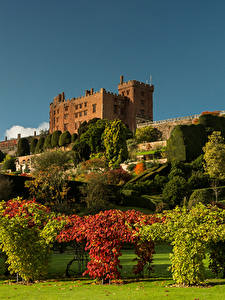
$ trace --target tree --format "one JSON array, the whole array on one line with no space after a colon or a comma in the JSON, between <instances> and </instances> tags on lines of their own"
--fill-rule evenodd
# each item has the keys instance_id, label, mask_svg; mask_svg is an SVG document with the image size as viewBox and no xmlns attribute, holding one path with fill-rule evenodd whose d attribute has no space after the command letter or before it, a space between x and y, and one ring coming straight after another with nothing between
<instances>
[{"instance_id":1,"label":"tree","mask_svg":"<svg viewBox=\"0 0 225 300\"><path fill-rule=\"evenodd\" d=\"M30 147L28 139L24 138L20 138L22 139L19 139L17 147L17 156L22 156L29 155L30 153Z\"/></svg>"},{"instance_id":2,"label":"tree","mask_svg":"<svg viewBox=\"0 0 225 300\"><path fill-rule=\"evenodd\" d=\"M136 131L135 135L136 139L139 143L144 142L152 142L160 140L162 136L162 133L156 128L150 126L146 126L146 127L137 128Z\"/></svg>"},{"instance_id":3,"label":"tree","mask_svg":"<svg viewBox=\"0 0 225 300\"><path fill-rule=\"evenodd\" d=\"M225 178L225 143L220 131L214 131L208 138L209 140L203 149L204 153L204 157L205 163L204 167L206 172L210 177L212 179L212 183L213 187L215 193L216 201L218 200L218 191L217 187L219 179L220 180L224 180Z\"/></svg>"},{"instance_id":4,"label":"tree","mask_svg":"<svg viewBox=\"0 0 225 300\"><path fill-rule=\"evenodd\" d=\"M88 144L84 141L76 140L76 141L73 146L72 151L73 149L73 160L75 165L76 165L82 161L87 160L89 159L91 152L91 150Z\"/></svg>"},{"instance_id":5,"label":"tree","mask_svg":"<svg viewBox=\"0 0 225 300\"><path fill-rule=\"evenodd\" d=\"M58 130L56 132L55 130L52 134L51 140L51 144L52 148L58 147L59 145L59 138L62 132Z\"/></svg>"},{"instance_id":6,"label":"tree","mask_svg":"<svg viewBox=\"0 0 225 300\"><path fill-rule=\"evenodd\" d=\"M106 126L104 133L104 142L106 159L107 159L109 167L114 168L118 168L120 164L121 163L128 158L128 153L126 141L126 134L127 130L125 125L123 124L121 120L116 120L109 122Z\"/></svg>"},{"instance_id":7,"label":"tree","mask_svg":"<svg viewBox=\"0 0 225 300\"><path fill-rule=\"evenodd\" d=\"M71 133L70 135L69 131L66 131L62 133L59 138L59 145L60 147L65 146L66 146L71 143Z\"/></svg>"},{"instance_id":8,"label":"tree","mask_svg":"<svg viewBox=\"0 0 225 300\"><path fill-rule=\"evenodd\" d=\"M50 134L46 136L45 141L43 147L44 150L51 149L52 147L51 143L51 139L52 135Z\"/></svg>"},{"instance_id":9,"label":"tree","mask_svg":"<svg viewBox=\"0 0 225 300\"><path fill-rule=\"evenodd\" d=\"M38 142L38 139L37 138L33 138L30 145L30 153L33 154L35 153L36 146Z\"/></svg>"},{"instance_id":10,"label":"tree","mask_svg":"<svg viewBox=\"0 0 225 300\"><path fill-rule=\"evenodd\" d=\"M44 136L41 136L38 140L35 150L36 155L38 153L39 153L43 152L44 148L45 138Z\"/></svg>"},{"instance_id":11,"label":"tree","mask_svg":"<svg viewBox=\"0 0 225 300\"><path fill-rule=\"evenodd\" d=\"M71 203L68 202L68 198L67 196L69 189L67 181L69 175L65 172L72 167L70 154L62 151L52 151L50 152L45 152L40 155L35 157L32 162L34 180L30 180L25 183L26 187L28 187L31 196L34 197L42 203L51 207L54 211L63 212L67 211Z\"/></svg>"}]
</instances>

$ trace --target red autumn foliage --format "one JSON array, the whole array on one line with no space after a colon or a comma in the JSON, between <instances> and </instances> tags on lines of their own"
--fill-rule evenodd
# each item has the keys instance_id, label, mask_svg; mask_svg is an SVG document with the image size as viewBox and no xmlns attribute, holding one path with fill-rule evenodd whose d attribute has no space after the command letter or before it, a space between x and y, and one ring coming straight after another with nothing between
<instances>
[{"instance_id":1,"label":"red autumn foliage","mask_svg":"<svg viewBox=\"0 0 225 300\"><path fill-rule=\"evenodd\" d=\"M141 224L151 224L163 221L153 216L145 215L134 210L123 212L119 210L110 210L85 217L71 216L65 228L58 237L58 241L75 241L77 242L86 241L86 250L89 251L90 261L88 262L87 269L83 275L88 274L91 278L112 279L120 278L120 273L118 268L122 268L118 257L122 255L121 250L124 243L131 243L135 245L137 255L139 256L137 265L135 269L135 273L138 273L142 271L145 265L151 263L154 250L154 243L142 243L135 234L138 231Z\"/></svg>"},{"instance_id":2,"label":"red autumn foliage","mask_svg":"<svg viewBox=\"0 0 225 300\"><path fill-rule=\"evenodd\" d=\"M127 182L132 178L131 175L120 166L121 167L117 169L113 169L106 172L103 174L105 175L107 179L107 183L110 184L117 184L121 183L123 184Z\"/></svg>"}]
</instances>

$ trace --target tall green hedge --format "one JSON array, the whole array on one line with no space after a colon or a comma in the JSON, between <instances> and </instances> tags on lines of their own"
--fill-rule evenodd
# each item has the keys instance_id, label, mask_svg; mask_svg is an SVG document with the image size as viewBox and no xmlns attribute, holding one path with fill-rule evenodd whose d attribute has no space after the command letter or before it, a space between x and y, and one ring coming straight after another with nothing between
<instances>
[{"instance_id":1,"label":"tall green hedge","mask_svg":"<svg viewBox=\"0 0 225 300\"><path fill-rule=\"evenodd\" d=\"M185 161L190 162L199 156L202 152L202 148L205 144L207 140L207 135L205 127L200 124L198 125L178 125L172 130L171 135L167 143L167 154L169 162L176 161Z\"/></svg>"},{"instance_id":2,"label":"tall green hedge","mask_svg":"<svg viewBox=\"0 0 225 300\"><path fill-rule=\"evenodd\" d=\"M198 122L200 124L207 128L207 131L210 133L214 131L221 131L222 134L225 138L225 117L221 116L222 117L210 114L206 114L201 116L200 115Z\"/></svg>"}]
</instances>

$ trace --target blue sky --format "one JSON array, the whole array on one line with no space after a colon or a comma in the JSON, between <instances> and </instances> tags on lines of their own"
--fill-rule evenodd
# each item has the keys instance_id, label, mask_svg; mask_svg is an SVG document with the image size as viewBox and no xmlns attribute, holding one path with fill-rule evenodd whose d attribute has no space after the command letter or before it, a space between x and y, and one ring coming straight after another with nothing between
<instances>
[{"instance_id":1,"label":"blue sky","mask_svg":"<svg viewBox=\"0 0 225 300\"><path fill-rule=\"evenodd\" d=\"M37 128L44 122L49 122L49 105L55 95L64 91L67 98L76 97L84 94L84 90L93 87L96 91L103 87L116 93L120 74L124 74L125 80L135 79L145 82L151 74L155 86L154 101L154 119L157 120L199 113L206 110L224 110L225 88L225 1L221 0L169 0L112 0L0 0L0 139L4 138L6 130L16 125L26 127Z\"/></svg>"}]
</instances>

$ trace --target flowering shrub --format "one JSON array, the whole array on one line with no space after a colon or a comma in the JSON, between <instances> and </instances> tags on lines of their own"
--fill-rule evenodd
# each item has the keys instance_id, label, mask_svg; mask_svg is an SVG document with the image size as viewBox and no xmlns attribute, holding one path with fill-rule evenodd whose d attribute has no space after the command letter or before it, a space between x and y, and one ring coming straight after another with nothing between
<instances>
[{"instance_id":1,"label":"flowering shrub","mask_svg":"<svg viewBox=\"0 0 225 300\"><path fill-rule=\"evenodd\" d=\"M54 217L56 216L50 212L48 208L35 202L35 200L28 201L19 198L0 203L0 240L1 242L0 247L6 254L8 258L6 262L9 266L9 270L11 274L17 273L26 281L32 281L39 278L46 272L48 259L50 252L51 244L63 225L62 219Z\"/></svg>"}]
</instances>

